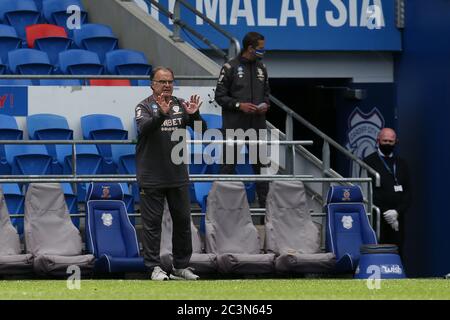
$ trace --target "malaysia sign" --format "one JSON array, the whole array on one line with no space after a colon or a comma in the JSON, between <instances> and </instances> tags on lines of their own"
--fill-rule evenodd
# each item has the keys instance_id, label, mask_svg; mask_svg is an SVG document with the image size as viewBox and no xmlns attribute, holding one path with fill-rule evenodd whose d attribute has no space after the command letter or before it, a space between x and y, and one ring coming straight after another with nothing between
<instances>
[{"instance_id":1,"label":"malaysia sign","mask_svg":"<svg viewBox=\"0 0 450 320\"><path fill-rule=\"evenodd\" d=\"M256 31L266 35L266 49L273 50L373 50L396 51L401 50L401 31L395 27L395 0L186 0L194 7L234 36L240 40L249 31ZM216 44L219 43L221 48L227 48L229 44L226 39L214 30L199 17L181 6L181 19ZM155 8L147 6L143 0L134 0L145 9L156 19L170 27L172 23ZM167 7L172 13L175 0L159 0L159 3Z\"/></svg>"}]
</instances>

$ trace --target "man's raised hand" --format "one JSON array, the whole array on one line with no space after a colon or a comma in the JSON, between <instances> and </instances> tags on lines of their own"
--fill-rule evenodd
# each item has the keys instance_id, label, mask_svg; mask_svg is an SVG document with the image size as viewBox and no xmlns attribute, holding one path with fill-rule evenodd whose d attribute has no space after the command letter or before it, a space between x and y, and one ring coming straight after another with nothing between
<instances>
[{"instance_id":1,"label":"man's raised hand","mask_svg":"<svg viewBox=\"0 0 450 320\"><path fill-rule=\"evenodd\" d=\"M166 100L166 94L162 93L163 94L158 95L156 99L157 104L160 106L161 110L164 114L167 114L169 111L173 102L172 99Z\"/></svg>"},{"instance_id":2,"label":"man's raised hand","mask_svg":"<svg viewBox=\"0 0 450 320\"><path fill-rule=\"evenodd\" d=\"M192 95L189 101L185 101L183 102L183 106L187 113L189 114L193 114L198 111L203 102L203 101L200 100L200 96L198 95Z\"/></svg>"}]
</instances>

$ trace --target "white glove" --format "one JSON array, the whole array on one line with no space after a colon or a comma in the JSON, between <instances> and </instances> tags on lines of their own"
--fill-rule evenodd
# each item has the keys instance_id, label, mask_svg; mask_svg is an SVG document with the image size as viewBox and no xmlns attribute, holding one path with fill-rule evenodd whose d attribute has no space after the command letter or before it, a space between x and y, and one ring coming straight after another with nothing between
<instances>
[{"instance_id":1,"label":"white glove","mask_svg":"<svg viewBox=\"0 0 450 320\"><path fill-rule=\"evenodd\" d=\"M397 219L391 224L390 224L392 228L396 231L399 231L399 223Z\"/></svg>"},{"instance_id":2,"label":"white glove","mask_svg":"<svg viewBox=\"0 0 450 320\"><path fill-rule=\"evenodd\" d=\"M395 221L397 221L398 216L398 212L396 210L392 209L391 209L384 212L383 215L387 223L392 225Z\"/></svg>"}]
</instances>

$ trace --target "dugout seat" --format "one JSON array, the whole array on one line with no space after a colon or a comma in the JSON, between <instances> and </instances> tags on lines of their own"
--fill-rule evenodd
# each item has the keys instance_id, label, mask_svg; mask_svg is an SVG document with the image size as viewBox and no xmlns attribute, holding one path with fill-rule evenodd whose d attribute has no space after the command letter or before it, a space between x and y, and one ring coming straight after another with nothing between
<instances>
[{"instance_id":1,"label":"dugout seat","mask_svg":"<svg viewBox=\"0 0 450 320\"><path fill-rule=\"evenodd\" d=\"M274 272L274 254L262 254L260 240L257 229L253 224L245 189L243 182L221 182L215 181L208 196L206 213L205 232L206 252L216 254L218 267L219 272L227 274L269 274Z\"/></svg>"},{"instance_id":2,"label":"dugout seat","mask_svg":"<svg viewBox=\"0 0 450 320\"><path fill-rule=\"evenodd\" d=\"M126 208L123 198L123 192L120 183L91 183L88 188L86 240L88 250L96 257L95 268L95 272L104 273L143 272L147 271L140 253L136 232L128 217Z\"/></svg>"},{"instance_id":3,"label":"dugout seat","mask_svg":"<svg viewBox=\"0 0 450 320\"><path fill-rule=\"evenodd\" d=\"M0 261L0 276L18 274L31 273L33 262L32 264L33 258L31 254L20 254L22 253L19 236L16 230L11 223L2 188L0 186Z\"/></svg>"},{"instance_id":4,"label":"dugout seat","mask_svg":"<svg viewBox=\"0 0 450 320\"><path fill-rule=\"evenodd\" d=\"M377 244L377 240L376 235L369 222L363 200L363 194L361 188L356 186L331 186L327 195L327 204L325 208L326 216L326 250L335 254L337 261L335 271L341 273L353 273L357 267L359 262L361 245Z\"/></svg>"},{"instance_id":5,"label":"dugout seat","mask_svg":"<svg viewBox=\"0 0 450 320\"><path fill-rule=\"evenodd\" d=\"M321 253L321 245L320 230L313 222L306 203L306 194L304 186L302 182L279 181L273 181L270 185L269 191L267 197L265 221L265 251L276 254L275 265L276 271L282 273L326 273L332 271L335 266L335 257L333 253Z\"/></svg>"},{"instance_id":6,"label":"dugout seat","mask_svg":"<svg viewBox=\"0 0 450 320\"><path fill-rule=\"evenodd\" d=\"M202 275L209 274L213 274L217 272L217 263L215 254L205 253L203 244L198 230L191 219L192 255L188 266L192 268L196 271L194 272ZM163 216L162 225L161 242L160 251L162 267L169 274L173 267L172 241L173 227L172 219L166 202Z\"/></svg>"},{"instance_id":7,"label":"dugout seat","mask_svg":"<svg viewBox=\"0 0 450 320\"><path fill-rule=\"evenodd\" d=\"M89 254L85 255L82 252L82 240L79 232L72 222L68 210L60 183L31 183L28 188L25 199L25 240L27 252L34 256L33 268L38 275L62 276L67 277L67 267L74 265L79 267L82 275L91 274L94 264L95 257Z\"/></svg>"},{"instance_id":8,"label":"dugout seat","mask_svg":"<svg viewBox=\"0 0 450 320\"><path fill-rule=\"evenodd\" d=\"M3 63L2 59L0 57L0 74L5 74L7 71L7 65Z\"/></svg>"}]
</instances>

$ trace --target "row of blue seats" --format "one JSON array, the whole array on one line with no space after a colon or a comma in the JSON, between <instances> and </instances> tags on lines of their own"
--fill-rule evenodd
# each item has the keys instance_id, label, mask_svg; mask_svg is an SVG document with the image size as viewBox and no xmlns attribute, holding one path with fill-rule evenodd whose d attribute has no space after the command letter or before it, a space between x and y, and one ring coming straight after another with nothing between
<instances>
[{"instance_id":1,"label":"row of blue seats","mask_svg":"<svg viewBox=\"0 0 450 320\"><path fill-rule=\"evenodd\" d=\"M49 174L70 173L72 166L71 158L72 154L72 145L21 145L1 145L0 150L0 171L4 174ZM77 174L107 174L111 173L134 174L135 170L134 158L135 150L134 145L112 145L101 144L97 145L76 145L77 161L84 161L82 166L77 162ZM27 117L28 139L33 140L73 140L73 130L69 128L67 119L63 116L52 114L35 114ZM124 129L121 119L115 116L103 114L84 115L80 120L84 140L128 140L128 131ZM7 115L0 115L0 140L23 140L23 132L19 129L15 118ZM26 154L35 154L33 158L27 157ZM42 163L36 165L38 158ZM25 165L28 161L30 165Z\"/></svg>"},{"instance_id":2,"label":"row of blue seats","mask_svg":"<svg viewBox=\"0 0 450 320\"><path fill-rule=\"evenodd\" d=\"M104 63L106 51L107 52L119 49L118 40L110 27L104 24L88 23L81 25L79 29L74 29L73 38L69 36L63 27L51 24L36 24L26 26L26 38L21 38L14 27L0 23L0 42L2 45L0 56L4 61L8 60L7 52L21 48L32 48L44 51L48 53L51 63L57 64L57 53L70 49L83 49L93 51L97 53L102 63Z\"/></svg>"},{"instance_id":3,"label":"row of blue seats","mask_svg":"<svg viewBox=\"0 0 450 320\"><path fill-rule=\"evenodd\" d=\"M40 75L62 74L73 75L101 75L105 74L118 75L150 75L152 67L147 61L144 54L138 51L122 49L114 50L106 53L105 64L101 63L97 53L91 51L80 49L72 49L60 52L58 55L58 63L55 65L51 63L48 55L46 52L33 49L17 49L8 52L8 62L6 63L0 58L0 74Z\"/></svg>"},{"instance_id":4,"label":"row of blue seats","mask_svg":"<svg viewBox=\"0 0 450 320\"><path fill-rule=\"evenodd\" d=\"M0 1L0 23L7 24L13 26L21 38L25 38L25 26L40 23L49 23L58 25L64 27L70 35L74 30L68 27L68 19L72 16L75 9L79 11L80 23L82 24L87 21L87 13L80 0L26 0L6 1Z\"/></svg>"},{"instance_id":5,"label":"row of blue seats","mask_svg":"<svg viewBox=\"0 0 450 320\"><path fill-rule=\"evenodd\" d=\"M137 86L150 87L150 80L143 79L133 80L132 81L124 79L90 79L86 80L74 79L58 79L41 79L40 80L34 79L0 79L0 86L14 87L21 86L25 87L32 86Z\"/></svg>"}]
</instances>

